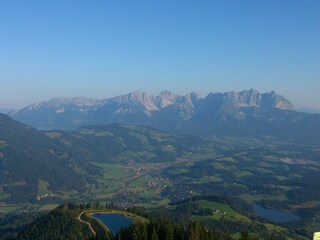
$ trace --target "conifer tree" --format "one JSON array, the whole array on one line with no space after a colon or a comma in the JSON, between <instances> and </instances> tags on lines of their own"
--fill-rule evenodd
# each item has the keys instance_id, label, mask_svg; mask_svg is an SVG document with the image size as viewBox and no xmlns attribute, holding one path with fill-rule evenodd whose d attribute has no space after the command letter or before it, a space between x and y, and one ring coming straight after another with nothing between
<instances>
[{"instance_id":1,"label":"conifer tree","mask_svg":"<svg viewBox=\"0 0 320 240\"><path fill-rule=\"evenodd\" d=\"M151 240L158 240L158 236L156 231L154 227L153 227L151 236Z\"/></svg>"}]
</instances>

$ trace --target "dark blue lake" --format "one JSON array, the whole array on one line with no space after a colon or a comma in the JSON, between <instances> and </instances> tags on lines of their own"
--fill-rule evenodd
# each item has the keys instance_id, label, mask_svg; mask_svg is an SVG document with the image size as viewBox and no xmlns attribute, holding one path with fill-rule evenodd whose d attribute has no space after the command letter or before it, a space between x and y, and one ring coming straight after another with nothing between
<instances>
[{"instance_id":1,"label":"dark blue lake","mask_svg":"<svg viewBox=\"0 0 320 240\"><path fill-rule=\"evenodd\" d=\"M253 204L253 206L255 210L258 215L276 223L286 223L293 222L297 221L301 219L301 217L295 214L289 212L279 211L281 210L270 209L264 208L256 204Z\"/></svg>"},{"instance_id":2,"label":"dark blue lake","mask_svg":"<svg viewBox=\"0 0 320 240\"><path fill-rule=\"evenodd\" d=\"M114 236L121 228L125 228L129 226L133 221L133 219L125 216L121 214L115 213L95 213L97 214L92 214L92 217L99 219L111 232Z\"/></svg>"}]
</instances>

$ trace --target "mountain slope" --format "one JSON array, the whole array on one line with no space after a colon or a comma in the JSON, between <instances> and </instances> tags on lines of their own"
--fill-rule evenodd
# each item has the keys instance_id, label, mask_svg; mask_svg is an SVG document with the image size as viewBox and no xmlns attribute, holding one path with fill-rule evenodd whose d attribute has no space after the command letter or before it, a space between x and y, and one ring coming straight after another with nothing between
<instances>
[{"instance_id":1,"label":"mountain slope","mask_svg":"<svg viewBox=\"0 0 320 240\"><path fill-rule=\"evenodd\" d=\"M88 111L102 104L102 101L98 100L81 97L77 97L72 99L66 98L54 98L48 101L34 104L17 111L10 112L9 115L17 120L40 129L67 129L72 128L75 126L86 124L88 121L87 119Z\"/></svg>"},{"instance_id":2,"label":"mountain slope","mask_svg":"<svg viewBox=\"0 0 320 240\"><path fill-rule=\"evenodd\" d=\"M200 145L208 142L200 137L192 136L176 135L153 129L149 127L121 124L116 124L101 126L86 126L73 131L70 140L76 144L81 144L89 149L95 154L95 160L98 162L117 162L120 160L129 160L153 162L160 162L162 163L175 161L177 157L183 155L184 152L189 152L191 147L195 148Z\"/></svg>"},{"instance_id":3,"label":"mountain slope","mask_svg":"<svg viewBox=\"0 0 320 240\"><path fill-rule=\"evenodd\" d=\"M87 126L71 132L57 131L43 132L18 122L5 115L0 114L0 192L2 201L10 203L24 203L29 202L33 203L45 200L56 202L58 198L68 197L67 191L73 190L78 195L90 191L90 186L96 186L98 178L102 177L102 169L98 167L96 163L119 163L119 161L168 162L175 161L177 157L188 151L190 146L195 147L206 142L199 137L187 136L177 136L145 127L120 124L114 124L106 126Z\"/></svg>"},{"instance_id":4,"label":"mountain slope","mask_svg":"<svg viewBox=\"0 0 320 240\"><path fill-rule=\"evenodd\" d=\"M81 150L75 147L50 138L45 134L33 128L13 120L6 115L0 114L0 188L1 194L8 197L6 201L13 202L37 202L36 197L42 194L73 189L81 191L86 182L95 181L89 176L100 172L97 168L86 161L91 158Z\"/></svg>"},{"instance_id":5,"label":"mountain slope","mask_svg":"<svg viewBox=\"0 0 320 240\"><path fill-rule=\"evenodd\" d=\"M36 220L20 232L17 237L12 239L26 240L31 239L37 240L54 239L69 239L78 240L95 239L93 235L86 224L82 224L72 215L72 211L67 211L59 207L52 211L46 215Z\"/></svg>"}]
</instances>

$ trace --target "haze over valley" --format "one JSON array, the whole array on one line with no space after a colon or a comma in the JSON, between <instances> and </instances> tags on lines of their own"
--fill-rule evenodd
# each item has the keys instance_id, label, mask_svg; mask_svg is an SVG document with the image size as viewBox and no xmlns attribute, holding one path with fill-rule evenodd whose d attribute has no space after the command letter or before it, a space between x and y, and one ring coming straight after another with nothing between
<instances>
[{"instance_id":1,"label":"haze over valley","mask_svg":"<svg viewBox=\"0 0 320 240\"><path fill-rule=\"evenodd\" d=\"M0 2L0 240L260 240L303 240L320 238L320 45L320 2L316 0L222 1L143 1L61 1L7 1Z\"/></svg>"},{"instance_id":2,"label":"haze over valley","mask_svg":"<svg viewBox=\"0 0 320 240\"><path fill-rule=\"evenodd\" d=\"M274 208L283 216L281 221L271 217L269 221L295 228L297 233L284 232L284 236L302 237L309 223L317 215L318 183L320 130L320 114L312 114L297 112L289 100L275 92L261 93L254 89L238 92L212 93L202 99L195 93L179 96L164 90L158 97L141 92L136 92L110 99L100 100L84 98L55 98L48 101L28 106L20 110L10 112L8 116L0 114L1 201L1 211L32 212L50 207L67 200L85 202L99 201L112 203L120 209L128 209L139 206L146 208L163 208L163 206L188 199L192 201L211 201L231 207L237 214L217 209L233 225L236 220L238 227L246 229L256 214L253 208L262 209ZM255 226L260 234L278 234L273 231L269 233L263 222L258 222ZM193 218L195 212L181 212L187 218ZM26 236L33 236L31 230L26 229ZM211 225L203 214L202 222ZM10 116L28 124L28 126L9 117ZM219 213L213 218L219 222L220 217ZM180 210L176 212L171 210L167 214L177 214ZM288 212L295 217L286 216ZM300 226L295 226L297 220Z\"/></svg>"}]
</instances>

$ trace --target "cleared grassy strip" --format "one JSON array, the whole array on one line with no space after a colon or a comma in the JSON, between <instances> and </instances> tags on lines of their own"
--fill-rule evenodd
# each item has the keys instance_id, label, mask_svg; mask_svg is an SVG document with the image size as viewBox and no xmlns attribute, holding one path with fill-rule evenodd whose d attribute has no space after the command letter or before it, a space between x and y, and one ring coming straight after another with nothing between
<instances>
[{"instance_id":1,"label":"cleared grassy strip","mask_svg":"<svg viewBox=\"0 0 320 240\"><path fill-rule=\"evenodd\" d=\"M5 199L11 196L11 194L8 194L0 191L0 200Z\"/></svg>"},{"instance_id":2,"label":"cleared grassy strip","mask_svg":"<svg viewBox=\"0 0 320 240\"><path fill-rule=\"evenodd\" d=\"M0 148L3 147L7 146L6 142L4 141L0 141Z\"/></svg>"},{"instance_id":3,"label":"cleared grassy strip","mask_svg":"<svg viewBox=\"0 0 320 240\"><path fill-rule=\"evenodd\" d=\"M196 220L202 221L215 220L219 220L223 217L224 218L229 218L233 220L239 220L244 221L251 222L251 219L238 213L234 210L227 204L209 201L207 200L198 200L193 202L199 205L199 207L213 210L215 212L211 215L205 216L194 216L192 217Z\"/></svg>"},{"instance_id":4,"label":"cleared grassy strip","mask_svg":"<svg viewBox=\"0 0 320 240\"><path fill-rule=\"evenodd\" d=\"M141 176L135 179L131 182L128 184L128 188L143 187L148 186L148 183L154 179L148 176L142 175L144 176Z\"/></svg>"},{"instance_id":5,"label":"cleared grassy strip","mask_svg":"<svg viewBox=\"0 0 320 240\"><path fill-rule=\"evenodd\" d=\"M198 200L193 202L199 205L199 206L203 208L207 208L213 210L219 210L224 212L229 216L233 216L240 215L237 212L232 209L229 205L221 203L213 202L205 200Z\"/></svg>"},{"instance_id":6,"label":"cleared grassy strip","mask_svg":"<svg viewBox=\"0 0 320 240\"><path fill-rule=\"evenodd\" d=\"M94 164L102 168L104 173L103 178L103 180L120 180L129 176L135 175L134 174L133 169L130 167L124 165L116 164L100 163L96 163Z\"/></svg>"},{"instance_id":7,"label":"cleared grassy strip","mask_svg":"<svg viewBox=\"0 0 320 240\"><path fill-rule=\"evenodd\" d=\"M54 209L60 205L58 204L46 204L48 205L44 205L39 208L40 211L50 211Z\"/></svg>"},{"instance_id":8,"label":"cleared grassy strip","mask_svg":"<svg viewBox=\"0 0 320 240\"><path fill-rule=\"evenodd\" d=\"M67 191L60 191L55 193L55 196L59 197L63 199L68 199L72 198L77 197L79 196L79 192L75 190L71 190Z\"/></svg>"},{"instance_id":9,"label":"cleared grassy strip","mask_svg":"<svg viewBox=\"0 0 320 240\"><path fill-rule=\"evenodd\" d=\"M199 180L197 183L199 184L210 183L210 182L215 183L223 182L224 179L222 178L217 174L214 176L207 176L203 177L200 179Z\"/></svg>"},{"instance_id":10,"label":"cleared grassy strip","mask_svg":"<svg viewBox=\"0 0 320 240\"><path fill-rule=\"evenodd\" d=\"M97 131L93 129L89 129L83 128L79 130L79 133L83 135L93 135L99 137L113 136L114 134L112 132L106 131Z\"/></svg>"},{"instance_id":11,"label":"cleared grassy strip","mask_svg":"<svg viewBox=\"0 0 320 240\"><path fill-rule=\"evenodd\" d=\"M52 192L48 189L49 185L50 184L46 181L39 179L38 182L38 196L41 196L47 194L52 194Z\"/></svg>"},{"instance_id":12,"label":"cleared grassy strip","mask_svg":"<svg viewBox=\"0 0 320 240\"><path fill-rule=\"evenodd\" d=\"M251 202L252 201L268 200L285 201L287 200L287 196L285 194L275 195L262 195L258 194L256 195L244 194L239 196L242 200Z\"/></svg>"},{"instance_id":13,"label":"cleared grassy strip","mask_svg":"<svg viewBox=\"0 0 320 240\"><path fill-rule=\"evenodd\" d=\"M20 209L25 206L23 205L6 205L4 206L0 206L0 213L7 213L19 210Z\"/></svg>"}]
</instances>

